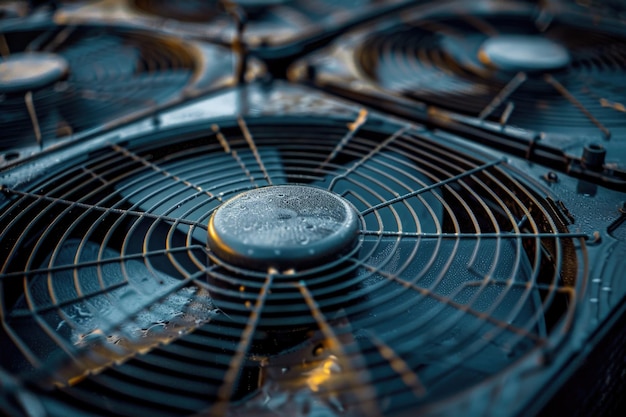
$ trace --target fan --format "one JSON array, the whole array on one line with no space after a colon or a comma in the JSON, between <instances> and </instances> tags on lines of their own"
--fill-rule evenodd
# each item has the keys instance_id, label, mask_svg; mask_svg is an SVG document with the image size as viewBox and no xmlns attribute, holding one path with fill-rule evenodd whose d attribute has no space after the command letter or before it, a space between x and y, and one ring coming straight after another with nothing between
<instances>
[{"instance_id":1,"label":"fan","mask_svg":"<svg viewBox=\"0 0 626 417\"><path fill-rule=\"evenodd\" d=\"M0 134L0 151L13 150L36 144L42 147L54 144L57 139L78 135L120 119L126 119L134 114L151 109L180 97L188 87L192 86L201 68L198 51L189 44L169 37L147 33L137 30L98 25L76 26L36 25L32 29L6 30L0 34L0 43L3 47L0 65L0 122L3 128Z\"/></svg>"},{"instance_id":2,"label":"fan","mask_svg":"<svg viewBox=\"0 0 626 417\"><path fill-rule=\"evenodd\" d=\"M585 31L585 36L580 36L580 28L563 22L553 21L546 29L537 27L534 16L502 13L440 16L395 27L391 30L370 35L354 54L364 73L386 90L397 92L461 113L538 132L545 131L597 137L604 139L623 135L626 125L622 104L625 98L620 85L626 59L626 38L597 31Z\"/></svg>"},{"instance_id":3,"label":"fan","mask_svg":"<svg viewBox=\"0 0 626 417\"><path fill-rule=\"evenodd\" d=\"M384 2L372 0L344 0L340 1L320 0L311 1L295 0L242 0L236 1L218 0L175 2L159 0L103 0L75 8L70 7L59 10L55 18L61 22L80 22L104 19L111 21L123 21L135 25L141 25L227 44L231 44L237 36L238 26L233 15L245 22L243 40L249 48L253 48L258 56L272 59L303 52L323 41L329 40L333 35L349 26L397 9L409 3L405 0L395 0Z\"/></svg>"},{"instance_id":4,"label":"fan","mask_svg":"<svg viewBox=\"0 0 626 417\"><path fill-rule=\"evenodd\" d=\"M604 30L587 18L584 25L580 17L571 20L524 2L483 2L470 5L458 2L442 7L422 7L362 28L337 39L331 48L315 53L292 68L292 78L314 80L317 86L425 121L435 122L450 128L451 121L459 122L508 138L489 142L501 150L522 149L518 155L528 157L537 143L548 151L575 160L580 159L586 145L596 145L606 152L607 166L616 167L623 173L626 148L621 138L626 134L625 100L622 77L626 62L626 39L623 32Z\"/></svg>"},{"instance_id":5,"label":"fan","mask_svg":"<svg viewBox=\"0 0 626 417\"><path fill-rule=\"evenodd\" d=\"M52 414L65 414L68 409L92 415L184 415L204 412L214 415L393 415L418 408L424 412L462 404L449 399L487 397L504 388L507 410L523 406L506 400L520 390L523 374L543 368L537 358L558 353L571 334L587 275L584 234L570 232L558 206L504 158L470 149L451 136L438 135L417 126L390 121L362 110L352 118L308 116L243 116L181 126L104 145L60 163L20 187L3 177L0 240L1 368L35 390L58 386L39 399Z\"/></svg>"},{"instance_id":6,"label":"fan","mask_svg":"<svg viewBox=\"0 0 626 417\"><path fill-rule=\"evenodd\" d=\"M227 2L222 2L218 0L210 1L204 1L200 0L177 3L168 2L163 0L134 0L134 6L141 11L161 17L190 22L207 22L217 17L220 13L224 13L228 3L240 7L247 13L252 15L267 12L270 8L286 4L294 0L246 0Z\"/></svg>"}]
</instances>

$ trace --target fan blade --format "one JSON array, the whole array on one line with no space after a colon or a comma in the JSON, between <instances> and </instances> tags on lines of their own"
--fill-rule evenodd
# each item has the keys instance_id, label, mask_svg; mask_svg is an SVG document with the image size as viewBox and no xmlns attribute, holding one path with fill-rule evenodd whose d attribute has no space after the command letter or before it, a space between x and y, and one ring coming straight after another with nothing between
<instances>
[{"instance_id":1,"label":"fan blade","mask_svg":"<svg viewBox=\"0 0 626 417\"><path fill-rule=\"evenodd\" d=\"M59 108L61 113L76 130L83 130L96 125L104 123L116 117L123 117L128 116L130 112L148 109L163 103L180 91L186 84L189 79L189 74L181 71L173 71L163 74L142 73L130 76L123 80L117 79L100 79L97 84L73 82L69 82L70 89L63 94L63 100Z\"/></svg>"},{"instance_id":2,"label":"fan blade","mask_svg":"<svg viewBox=\"0 0 626 417\"><path fill-rule=\"evenodd\" d=\"M367 386L371 383L366 371L352 374L356 368L363 369L367 366L365 359L359 350L360 336L351 326L345 312L341 311L329 323L338 333L336 341L342 346L334 346L320 330L312 331L309 339L290 350L269 358L262 365L259 389L255 395L243 404L236 405L229 410L229 416L257 415L262 416L336 415L340 414L355 415L368 415L367 407L378 407L370 399L356 393L363 388L360 384ZM352 348L358 352L347 355L341 351Z\"/></svg>"},{"instance_id":3,"label":"fan blade","mask_svg":"<svg viewBox=\"0 0 626 417\"><path fill-rule=\"evenodd\" d=\"M124 42L123 38L113 33L108 33L104 30L100 31L96 30L82 30L78 32L73 32L70 39L59 53L69 62L71 70L71 81L85 82L96 81L102 77L122 79L126 76L132 75L136 70L137 62L140 58L140 52L136 46Z\"/></svg>"},{"instance_id":4,"label":"fan blade","mask_svg":"<svg viewBox=\"0 0 626 417\"><path fill-rule=\"evenodd\" d=\"M9 313L9 321L23 323L17 327L20 338L33 347L33 354L40 358L46 358L96 343L115 345L127 349L117 355L125 357L163 340L178 336L210 320L215 315L215 307L205 290L190 283L181 286L181 279L167 275L155 269L147 258L142 261L132 257L127 259L118 252L109 248L102 248L99 243L69 239L58 248L53 261L49 256L38 269L49 272L36 273L29 279L27 292L19 298ZM41 317L60 338L53 340L34 330L40 328L35 324L37 317ZM16 369L27 369L28 365L24 363L14 363ZM81 373L82 369L75 369L68 372Z\"/></svg>"}]
</instances>

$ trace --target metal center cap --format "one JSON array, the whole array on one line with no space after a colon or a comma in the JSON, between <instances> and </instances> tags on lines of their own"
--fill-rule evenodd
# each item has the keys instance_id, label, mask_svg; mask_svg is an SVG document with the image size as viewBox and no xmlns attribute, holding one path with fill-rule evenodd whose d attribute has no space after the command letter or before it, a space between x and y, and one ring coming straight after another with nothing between
<instances>
[{"instance_id":1,"label":"metal center cap","mask_svg":"<svg viewBox=\"0 0 626 417\"><path fill-rule=\"evenodd\" d=\"M359 219L355 208L346 200L334 193L321 189L304 185L283 185L265 187L244 192L222 204L211 216L208 229L208 245L218 258L242 267L263 270L272 267L282 271L292 268L302 268L340 256L355 245L359 228Z\"/></svg>"},{"instance_id":2,"label":"metal center cap","mask_svg":"<svg viewBox=\"0 0 626 417\"><path fill-rule=\"evenodd\" d=\"M487 39L482 45L479 51L479 59L484 63L505 71L525 71L529 72L557 70L566 66L570 63L570 55L565 47L545 37L537 35L498 35Z\"/></svg>"},{"instance_id":3,"label":"metal center cap","mask_svg":"<svg viewBox=\"0 0 626 417\"><path fill-rule=\"evenodd\" d=\"M11 55L0 63L0 93L5 93L24 92L40 88L60 80L69 72L69 65L63 57L52 53L38 52L31 53L16 53Z\"/></svg>"}]
</instances>

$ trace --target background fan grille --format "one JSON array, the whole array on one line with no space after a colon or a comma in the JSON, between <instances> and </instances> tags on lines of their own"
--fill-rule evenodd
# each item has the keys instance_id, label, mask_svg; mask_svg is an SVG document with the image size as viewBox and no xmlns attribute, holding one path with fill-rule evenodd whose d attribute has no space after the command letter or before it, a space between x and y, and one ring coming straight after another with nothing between
<instances>
[{"instance_id":1,"label":"background fan grille","mask_svg":"<svg viewBox=\"0 0 626 417\"><path fill-rule=\"evenodd\" d=\"M5 94L0 104L0 122L3 126L0 136L0 150L30 146L35 144L50 145L55 139L72 135L142 110L146 110L176 97L191 83L199 65L194 50L183 42L139 31L103 26L50 26L30 30L8 31L0 34L5 41L10 54L42 51L54 53L66 60L69 65L69 72L66 78L44 87L26 91ZM32 109L28 105L28 94L32 97Z\"/></svg>"},{"instance_id":2,"label":"background fan grille","mask_svg":"<svg viewBox=\"0 0 626 417\"><path fill-rule=\"evenodd\" d=\"M545 28L539 28L532 13L491 12L487 14L468 11L464 14L450 16L445 14L398 24L388 29L367 35L357 49L355 57L366 76L388 91L399 93L464 114L538 132L567 133L585 137L607 138L621 135L625 127L623 110L620 105L624 101L621 78L626 65L626 44L622 36L602 32L600 28L584 29L555 19ZM561 69L539 71L534 74L523 70L497 71L479 60L480 48L484 41L500 35L535 36L552 41L566 49L570 55L571 62ZM575 35L585 29L585 37Z\"/></svg>"}]
</instances>

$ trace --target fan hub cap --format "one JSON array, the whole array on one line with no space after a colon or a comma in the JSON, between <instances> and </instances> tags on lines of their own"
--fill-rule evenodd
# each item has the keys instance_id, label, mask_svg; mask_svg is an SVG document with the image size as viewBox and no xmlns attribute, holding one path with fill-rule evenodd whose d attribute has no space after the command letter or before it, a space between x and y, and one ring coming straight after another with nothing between
<instances>
[{"instance_id":1,"label":"fan hub cap","mask_svg":"<svg viewBox=\"0 0 626 417\"><path fill-rule=\"evenodd\" d=\"M262 270L273 268L282 271L310 266L339 256L355 246L358 240L359 216L352 204L338 195L322 189L304 185L281 185L260 188L244 192L227 201L216 210L211 217L208 230L208 244L213 253L219 258L238 266Z\"/></svg>"},{"instance_id":2,"label":"fan hub cap","mask_svg":"<svg viewBox=\"0 0 626 417\"><path fill-rule=\"evenodd\" d=\"M531 35L499 35L488 39L480 46L479 57L483 63L505 71L522 71L531 72L556 70L567 66L572 58L565 47L543 36Z\"/></svg>"},{"instance_id":3,"label":"fan hub cap","mask_svg":"<svg viewBox=\"0 0 626 417\"><path fill-rule=\"evenodd\" d=\"M14 53L0 63L0 92L5 93L10 93L25 92L44 87L60 80L67 75L69 68L69 64L64 58L57 54L41 52Z\"/></svg>"}]
</instances>

